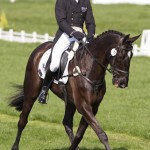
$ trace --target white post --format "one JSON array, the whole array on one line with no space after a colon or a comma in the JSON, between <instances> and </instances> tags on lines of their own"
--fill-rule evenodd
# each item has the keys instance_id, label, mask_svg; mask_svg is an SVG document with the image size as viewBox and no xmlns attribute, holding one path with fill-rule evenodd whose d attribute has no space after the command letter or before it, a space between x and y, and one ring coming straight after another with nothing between
<instances>
[{"instance_id":1,"label":"white post","mask_svg":"<svg viewBox=\"0 0 150 150\"><path fill-rule=\"evenodd\" d=\"M13 39L13 29L10 29L9 32L9 39L12 43Z\"/></svg>"},{"instance_id":2,"label":"white post","mask_svg":"<svg viewBox=\"0 0 150 150\"><path fill-rule=\"evenodd\" d=\"M36 43L37 41L37 33L35 32L32 33L33 37L33 42Z\"/></svg>"},{"instance_id":3,"label":"white post","mask_svg":"<svg viewBox=\"0 0 150 150\"><path fill-rule=\"evenodd\" d=\"M45 42L49 40L49 34L47 33L45 33L44 38Z\"/></svg>"},{"instance_id":4,"label":"white post","mask_svg":"<svg viewBox=\"0 0 150 150\"><path fill-rule=\"evenodd\" d=\"M149 56L150 54L150 30L143 30L142 34L141 45L140 44L141 53L142 55Z\"/></svg>"},{"instance_id":5,"label":"white post","mask_svg":"<svg viewBox=\"0 0 150 150\"><path fill-rule=\"evenodd\" d=\"M2 29L0 27L0 40L2 37Z\"/></svg>"},{"instance_id":6,"label":"white post","mask_svg":"<svg viewBox=\"0 0 150 150\"><path fill-rule=\"evenodd\" d=\"M21 42L23 42L24 44L25 40L25 31L23 29L21 32Z\"/></svg>"},{"instance_id":7,"label":"white post","mask_svg":"<svg viewBox=\"0 0 150 150\"><path fill-rule=\"evenodd\" d=\"M147 43L146 56L150 56L150 30L148 30Z\"/></svg>"}]
</instances>

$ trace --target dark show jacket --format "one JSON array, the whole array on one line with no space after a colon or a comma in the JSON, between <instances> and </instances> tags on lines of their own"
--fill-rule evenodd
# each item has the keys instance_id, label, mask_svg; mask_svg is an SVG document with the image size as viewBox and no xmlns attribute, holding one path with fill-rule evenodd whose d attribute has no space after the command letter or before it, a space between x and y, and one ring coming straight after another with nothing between
<instances>
[{"instance_id":1,"label":"dark show jacket","mask_svg":"<svg viewBox=\"0 0 150 150\"><path fill-rule=\"evenodd\" d=\"M64 31L69 37L74 30L71 26L81 27L83 30L83 26L85 20L86 27L88 32L88 37L93 36L95 33L95 21L93 15L92 8L90 2L90 0L79 0L78 4L75 0L58 0L56 1L55 12L56 18L59 28L56 34L55 39L55 43L57 40L61 35Z\"/></svg>"}]
</instances>

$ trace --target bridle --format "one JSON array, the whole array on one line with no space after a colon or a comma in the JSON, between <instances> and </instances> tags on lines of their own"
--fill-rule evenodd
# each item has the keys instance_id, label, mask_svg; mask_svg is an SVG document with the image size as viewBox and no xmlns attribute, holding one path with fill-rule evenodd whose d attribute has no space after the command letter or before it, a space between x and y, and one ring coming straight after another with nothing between
<instances>
[{"instance_id":1,"label":"bridle","mask_svg":"<svg viewBox=\"0 0 150 150\"><path fill-rule=\"evenodd\" d=\"M112 74L112 71L110 67L110 69L104 65L100 62L99 61L98 59L94 58L93 54L91 53L87 46L88 45L83 45L84 47L93 59L98 65L102 67L106 70L111 74Z\"/></svg>"},{"instance_id":2,"label":"bridle","mask_svg":"<svg viewBox=\"0 0 150 150\"><path fill-rule=\"evenodd\" d=\"M98 59L94 58L93 54L91 53L87 46L83 44L83 45L86 50L97 64L102 67L111 74L113 74L113 76L119 75L120 74L124 74L126 76L130 75L129 74L129 72L124 70L119 69L114 66L111 66L109 69L108 67L104 65L100 62L99 61ZM116 50L119 51L119 50L121 46L117 46ZM104 53L107 54L107 53L108 52ZM114 55L113 57L115 57Z\"/></svg>"},{"instance_id":3,"label":"bridle","mask_svg":"<svg viewBox=\"0 0 150 150\"><path fill-rule=\"evenodd\" d=\"M83 44L83 46L89 54L97 64L103 68L108 72L113 75L113 77L117 76L115 75L124 74L127 78L129 74L129 72L124 70L119 69L114 66L112 66L109 68L101 63L100 61L99 63L99 60L95 58L94 57L93 55L88 48L87 45ZM85 76L84 77L81 73L81 77L82 75L84 79L85 78L94 88L95 89L96 89L101 86L102 86L105 81L104 79L99 83L95 83L91 80ZM116 50L119 51L120 47L121 46L117 46ZM108 49L105 54L106 55L108 51ZM112 56L115 57L117 56Z\"/></svg>"},{"instance_id":4,"label":"bridle","mask_svg":"<svg viewBox=\"0 0 150 150\"><path fill-rule=\"evenodd\" d=\"M121 72L121 74L125 74L126 77L127 75L128 77L129 73L130 72L126 71L113 67L110 68L111 72L112 74L113 72L113 76L119 75Z\"/></svg>"},{"instance_id":5,"label":"bridle","mask_svg":"<svg viewBox=\"0 0 150 150\"><path fill-rule=\"evenodd\" d=\"M122 70L117 68L114 66L112 66L109 68L101 63L98 59L94 57L90 50L88 48L86 44L82 44L85 50L87 51L94 61L95 62L101 67L114 76L119 74L121 73L126 75L124 76L128 76L129 72L127 71ZM106 81L104 79L99 83L94 83L93 81L86 77L86 72L85 74L81 72L80 74L78 71L77 71L80 76L81 76L91 84L94 88L95 89L96 89L102 85L104 85L102 84ZM66 76L70 76L68 77L74 76L73 73ZM74 63L76 64L76 56L74 60L75 61ZM83 47L81 47L77 50L81 50L79 49ZM119 48L121 47L117 47L117 49ZM107 53L108 52L104 53L107 54ZM63 77L65 77L64 75Z\"/></svg>"},{"instance_id":6,"label":"bridle","mask_svg":"<svg viewBox=\"0 0 150 150\"><path fill-rule=\"evenodd\" d=\"M116 65L112 66L111 65L110 71L111 69L111 73L113 73L113 76L119 75L120 73L125 75L126 76L130 75L129 74L129 72L124 70L119 69L116 67L114 66ZM116 50L119 51L121 48L121 46L117 46ZM127 51L131 51L131 49L121 49ZM115 55L114 57L116 57Z\"/></svg>"}]
</instances>

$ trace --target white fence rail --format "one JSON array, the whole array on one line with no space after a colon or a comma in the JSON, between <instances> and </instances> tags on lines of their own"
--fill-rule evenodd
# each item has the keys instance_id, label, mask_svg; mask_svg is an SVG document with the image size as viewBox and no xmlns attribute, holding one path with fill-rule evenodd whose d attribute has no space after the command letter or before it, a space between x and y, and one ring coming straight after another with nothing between
<instances>
[{"instance_id":1,"label":"white fence rail","mask_svg":"<svg viewBox=\"0 0 150 150\"><path fill-rule=\"evenodd\" d=\"M43 35L39 35L35 32L31 33L33 34L27 33L23 30L20 32L14 32L13 29L11 29L8 31L3 31L1 28L0 31L0 39L5 40L12 42L16 42L29 43L42 43L48 41L53 41L54 37L48 35L50 34L46 33Z\"/></svg>"},{"instance_id":2,"label":"white fence rail","mask_svg":"<svg viewBox=\"0 0 150 150\"><path fill-rule=\"evenodd\" d=\"M46 33L45 35L39 35L35 32L31 33L33 34L25 33L25 31L18 32L14 32L11 28L9 31L3 31L1 28L0 30L0 40L3 39L1 40L6 40L12 42L30 43L42 43L48 41L53 41L54 37L50 36ZM150 58L150 30L143 30L141 38L141 43L139 48L138 45L135 44L133 47L133 50L134 56L149 56Z\"/></svg>"},{"instance_id":3,"label":"white fence rail","mask_svg":"<svg viewBox=\"0 0 150 150\"><path fill-rule=\"evenodd\" d=\"M91 1L95 4L116 4L125 3L134 4L145 5L150 4L150 1L148 0L93 0Z\"/></svg>"}]
</instances>

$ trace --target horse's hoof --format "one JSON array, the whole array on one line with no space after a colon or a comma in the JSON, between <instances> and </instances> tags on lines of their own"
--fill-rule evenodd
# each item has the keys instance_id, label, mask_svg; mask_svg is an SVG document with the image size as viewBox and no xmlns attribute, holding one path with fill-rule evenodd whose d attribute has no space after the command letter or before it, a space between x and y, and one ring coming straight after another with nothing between
<instances>
[{"instance_id":1,"label":"horse's hoof","mask_svg":"<svg viewBox=\"0 0 150 150\"><path fill-rule=\"evenodd\" d=\"M16 146L14 145L11 150L19 150L18 146Z\"/></svg>"},{"instance_id":2,"label":"horse's hoof","mask_svg":"<svg viewBox=\"0 0 150 150\"><path fill-rule=\"evenodd\" d=\"M81 150L78 148L76 148L76 150Z\"/></svg>"}]
</instances>

